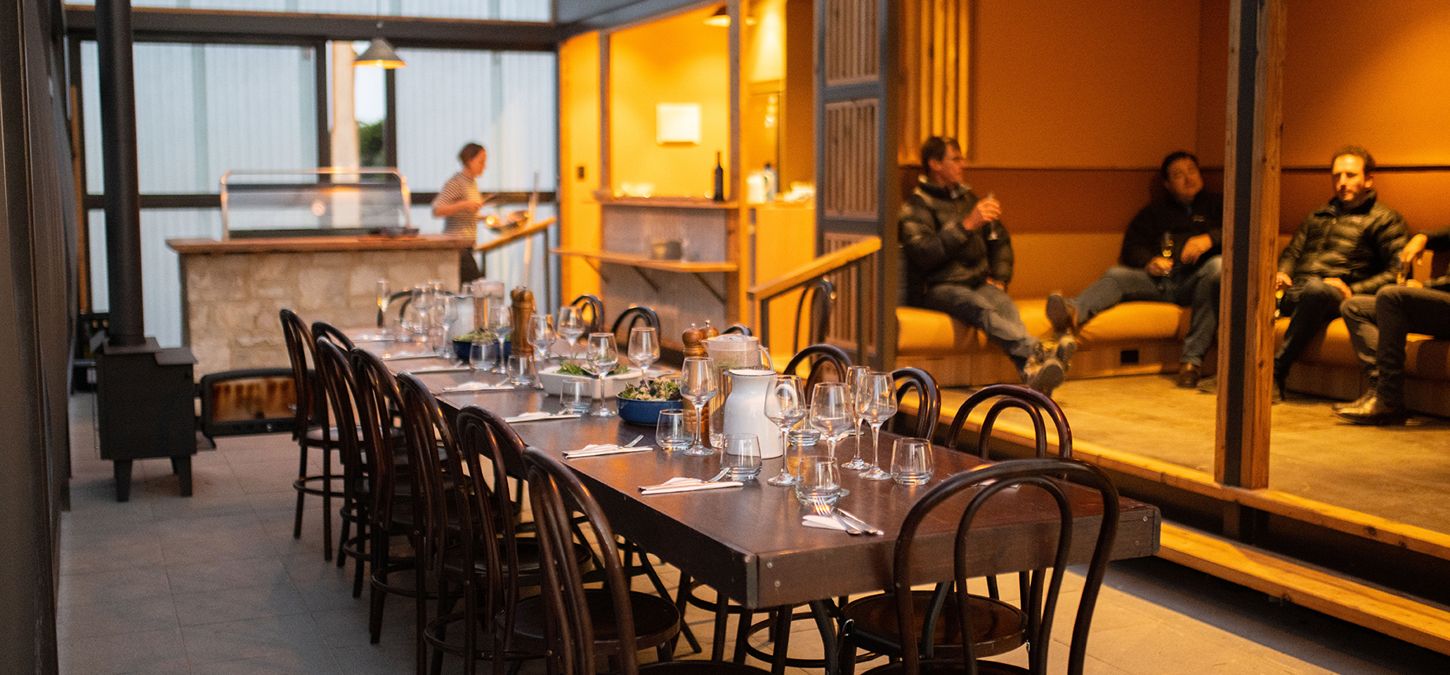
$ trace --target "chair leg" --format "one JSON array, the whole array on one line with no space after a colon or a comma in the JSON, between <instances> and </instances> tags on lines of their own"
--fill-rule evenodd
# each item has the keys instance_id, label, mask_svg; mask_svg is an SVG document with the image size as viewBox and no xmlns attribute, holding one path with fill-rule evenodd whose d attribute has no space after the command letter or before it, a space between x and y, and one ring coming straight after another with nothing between
<instances>
[{"instance_id":1,"label":"chair leg","mask_svg":"<svg viewBox=\"0 0 1450 675\"><path fill-rule=\"evenodd\" d=\"M793 608L785 607L774 611L772 630L774 634L771 675L783 675L787 665Z\"/></svg>"},{"instance_id":2,"label":"chair leg","mask_svg":"<svg viewBox=\"0 0 1450 675\"><path fill-rule=\"evenodd\" d=\"M463 669L464 675L476 675L477 661L476 657L477 651L476 643L478 632L475 622L477 613L475 592L471 579L465 579L461 585L462 589L464 610L462 625L461 629L465 631L463 635Z\"/></svg>"},{"instance_id":3,"label":"chair leg","mask_svg":"<svg viewBox=\"0 0 1450 675\"><path fill-rule=\"evenodd\" d=\"M724 658L725 636L728 618L728 606L726 597L717 591L713 631L711 661L721 662Z\"/></svg>"},{"instance_id":4,"label":"chair leg","mask_svg":"<svg viewBox=\"0 0 1450 675\"><path fill-rule=\"evenodd\" d=\"M415 567L414 571L416 592L415 597L415 675L422 675L428 670L428 653L425 635L427 616L427 598L424 592L426 577L421 547L415 549ZM377 619L380 633L382 614L382 601L377 602ZM421 544L421 537L417 537L414 542Z\"/></svg>"},{"instance_id":5,"label":"chair leg","mask_svg":"<svg viewBox=\"0 0 1450 675\"><path fill-rule=\"evenodd\" d=\"M738 616L736 636L732 657L732 661L737 664L744 664L746 655L746 648L750 632L750 627L753 622L753 613L742 607Z\"/></svg>"},{"instance_id":6,"label":"chair leg","mask_svg":"<svg viewBox=\"0 0 1450 675\"><path fill-rule=\"evenodd\" d=\"M349 515L350 509L353 505L353 500L348 496L345 488L343 500L343 504L340 514L341 521L337 541L337 549L338 553L336 562L338 569L343 569L346 564L346 560L347 556L342 552L344 549L351 531L351 523L353 519Z\"/></svg>"},{"instance_id":7,"label":"chair leg","mask_svg":"<svg viewBox=\"0 0 1450 675\"><path fill-rule=\"evenodd\" d=\"M332 539L332 491L331 452L325 445L322 449L323 465L322 481L323 513L323 527L324 557L325 561L331 561L333 556Z\"/></svg>"},{"instance_id":8,"label":"chair leg","mask_svg":"<svg viewBox=\"0 0 1450 675\"><path fill-rule=\"evenodd\" d=\"M294 530L293 535L294 539L300 539L302 526L305 494L304 489L306 483L299 482L297 489L297 499L294 520ZM299 481L305 480L307 469L307 461L309 452L306 444L299 444L299 452L300 460L298 477Z\"/></svg>"},{"instance_id":9,"label":"chair leg","mask_svg":"<svg viewBox=\"0 0 1450 675\"><path fill-rule=\"evenodd\" d=\"M687 600L691 582L689 576L682 571L679 578L675 602L675 606L682 619L682 632L671 640L673 650L680 636L684 637L691 649L691 654L699 654L702 650L701 646L684 618L687 610Z\"/></svg>"},{"instance_id":10,"label":"chair leg","mask_svg":"<svg viewBox=\"0 0 1450 675\"><path fill-rule=\"evenodd\" d=\"M447 632L447 623L440 620L452 612L457 600L449 591L449 583L444 575L439 573L437 578L438 594L437 612L435 618L440 619L438 630L438 637L440 642L446 642ZM443 663L444 651L440 648L434 650L430 667L431 675L441 675Z\"/></svg>"},{"instance_id":11,"label":"chair leg","mask_svg":"<svg viewBox=\"0 0 1450 675\"><path fill-rule=\"evenodd\" d=\"M364 518L358 517L358 534L356 539L359 549L354 561L354 577L353 598L361 597L364 580L365 562L370 561L371 542L368 535L366 522Z\"/></svg>"}]
</instances>

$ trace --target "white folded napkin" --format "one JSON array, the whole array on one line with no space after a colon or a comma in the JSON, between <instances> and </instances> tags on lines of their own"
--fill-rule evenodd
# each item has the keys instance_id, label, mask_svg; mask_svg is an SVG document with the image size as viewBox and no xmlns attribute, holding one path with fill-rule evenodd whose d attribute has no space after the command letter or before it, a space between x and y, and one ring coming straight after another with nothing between
<instances>
[{"instance_id":1,"label":"white folded napkin","mask_svg":"<svg viewBox=\"0 0 1450 675\"><path fill-rule=\"evenodd\" d=\"M384 354L381 360L390 361L421 359L438 358L435 354L429 353L402 353L398 354Z\"/></svg>"},{"instance_id":2,"label":"white folded napkin","mask_svg":"<svg viewBox=\"0 0 1450 675\"><path fill-rule=\"evenodd\" d=\"M502 383L492 384L474 381L470 381L456 386L448 387L441 389L439 393L452 393L486 391L511 391L515 389L513 385Z\"/></svg>"},{"instance_id":3,"label":"white folded napkin","mask_svg":"<svg viewBox=\"0 0 1450 675\"><path fill-rule=\"evenodd\" d=\"M622 446L611 443L604 444L590 444L578 450L566 451L562 454L567 458L572 459L577 458L638 452L654 450L654 446Z\"/></svg>"},{"instance_id":4,"label":"white folded napkin","mask_svg":"<svg viewBox=\"0 0 1450 675\"><path fill-rule=\"evenodd\" d=\"M809 514L802 517L802 526L840 531L844 532L846 529L838 520L833 517Z\"/></svg>"},{"instance_id":5,"label":"white folded napkin","mask_svg":"<svg viewBox=\"0 0 1450 675\"><path fill-rule=\"evenodd\" d=\"M394 341L394 338L390 336L381 334L359 334L350 338L355 342L375 342Z\"/></svg>"},{"instance_id":6,"label":"white folded napkin","mask_svg":"<svg viewBox=\"0 0 1450 675\"><path fill-rule=\"evenodd\" d=\"M743 486L743 482L725 480L708 482L698 478L676 477L657 485L645 486L640 486L641 494L646 495L661 494L738 487Z\"/></svg>"},{"instance_id":7,"label":"white folded napkin","mask_svg":"<svg viewBox=\"0 0 1450 675\"><path fill-rule=\"evenodd\" d=\"M579 418L580 414L574 413L561 414L541 411L523 413L519 415L505 418L505 422L515 423L550 420Z\"/></svg>"},{"instance_id":8,"label":"white folded napkin","mask_svg":"<svg viewBox=\"0 0 1450 675\"><path fill-rule=\"evenodd\" d=\"M426 374L445 373L468 372L471 370L468 366L430 366L405 371L410 374Z\"/></svg>"}]
</instances>

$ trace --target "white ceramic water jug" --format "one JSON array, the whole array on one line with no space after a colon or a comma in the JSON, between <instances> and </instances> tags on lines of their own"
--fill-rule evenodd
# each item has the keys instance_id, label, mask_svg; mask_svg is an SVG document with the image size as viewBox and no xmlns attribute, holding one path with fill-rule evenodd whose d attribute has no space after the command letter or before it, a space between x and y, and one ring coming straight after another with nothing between
<instances>
[{"instance_id":1,"label":"white ceramic water jug","mask_svg":"<svg viewBox=\"0 0 1450 675\"><path fill-rule=\"evenodd\" d=\"M779 428L765 416L764 404L775 374L772 370L760 368L741 368L728 371L728 376L731 380L730 391L724 405L724 433L747 433L758 436L762 459L781 457L782 452Z\"/></svg>"}]
</instances>

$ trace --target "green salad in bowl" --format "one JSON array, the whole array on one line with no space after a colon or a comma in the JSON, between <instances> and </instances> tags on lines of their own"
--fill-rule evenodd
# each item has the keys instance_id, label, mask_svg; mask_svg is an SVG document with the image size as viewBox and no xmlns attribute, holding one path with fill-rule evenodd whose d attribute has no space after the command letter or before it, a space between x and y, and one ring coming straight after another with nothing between
<instances>
[{"instance_id":1,"label":"green salad in bowl","mask_svg":"<svg viewBox=\"0 0 1450 675\"><path fill-rule=\"evenodd\" d=\"M618 398L642 401L666 401L680 398L680 389L678 381L673 379L657 379L651 381L630 385L618 394Z\"/></svg>"},{"instance_id":2,"label":"green salad in bowl","mask_svg":"<svg viewBox=\"0 0 1450 675\"><path fill-rule=\"evenodd\" d=\"M565 375L580 376L593 378L598 377L597 372L586 366L573 362L563 362L558 369L558 374ZM622 364L617 366L607 374L610 375L618 375L626 373L629 369L627 365Z\"/></svg>"}]
</instances>

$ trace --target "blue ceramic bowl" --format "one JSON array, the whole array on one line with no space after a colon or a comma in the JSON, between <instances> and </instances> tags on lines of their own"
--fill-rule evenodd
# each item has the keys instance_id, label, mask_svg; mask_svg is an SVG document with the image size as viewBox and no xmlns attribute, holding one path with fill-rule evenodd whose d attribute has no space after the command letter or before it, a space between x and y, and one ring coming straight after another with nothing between
<instances>
[{"instance_id":1,"label":"blue ceramic bowl","mask_svg":"<svg viewBox=\"0 0 1450 675\"><path fill-rule=\"evenodd\" d=\"M656 425L659 413L664 410L675 410L682 409L682 402L679 398L662 401L627 399L616 396L618 411L620 416L625 422L652 427Z\"/></svg>"},{"instance_id":2,"label":"blue ceramic bowl","mask_svg":"<svg viewBox=\"0 0 1450 675\"><path fill-rule=\"evenodd\" d=\"M452 340L453 350L459 361L466 363L470 362L471 341L455 339ZM504 344L504 349L505 359L511 352L511 341L506 340ZM489 345L496 350L496 343Z\"/></svg>"}]
</instances>

